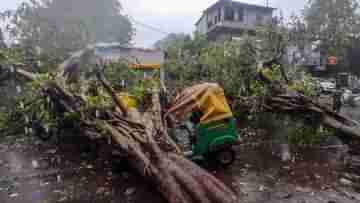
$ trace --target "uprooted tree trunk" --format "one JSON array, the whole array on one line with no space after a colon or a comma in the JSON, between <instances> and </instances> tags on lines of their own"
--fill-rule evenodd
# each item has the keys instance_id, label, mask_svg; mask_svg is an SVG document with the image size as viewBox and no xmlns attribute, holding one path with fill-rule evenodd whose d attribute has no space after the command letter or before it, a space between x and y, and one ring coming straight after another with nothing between
<instances>
[{"instance_id":1,"label":"uprooted tree trunk","mask_svg":"<svg viewBox=\"0 0 360 203\"><path fill-rule=\"evenodd\" d=\"M293 114L295 116L301 116L307 119L316 119L320 123L327 127L335 129L341 132L345 135L350 136L355 139L360 139L360 125L356 122L346 117L335 112L327 106L324 105L312 99L301 94L287 94L285 95L278 95L270 97L265 100L264 106L266 110L280 112L289 114Z\"/></svg>"},{"instance_id":2,"label":"uprooted tree trunk","mask_svg":"<svg viewBox=\"0 0 360 203\"><path fill-rule=\"evenodd\" d=\"M150 180L167 201L173 203L231 203L236 202L237 198L235 194L230 189L208 172L186 159L179 153L179 149L166 134L166 130L161 121L160 114L159 96L156 91L152 93L153 108L142 114L136 110L125 110L123 104L115 94L110 85L100 72L98 78L103 86L112 97L115 104L119 107L119 111L106 111L101 113L106 114L106 119L102 119L95 117L89 117L81 108L84 102L78 97L67 92L54 81L50 81L42 88L45 95L58 106L68 112L76 113L80 115L79 121L89 134L101 134L98 132L106 132L106 136L112 139L122 152L126 153L130 166L144 177ZM24 74L20 73L30 79L36 77L29 73Z\"/></svg>"},{"instance_id":3,"label":"uprooted tree trunk","mask_svg":"<svg viewBox=\"0 0 360 203\"><path fill-rule=\"evenodd\" d=\"M293 91L284 91L278 89L271 94L264 97L266 98L250 97L244 97L238 98L235 105L237 109L252 109L255 105L257 109L261 109L260 111L286 114L295 117L301 118L322 124L327 127L334 129L342 133L340 134L355 139L360 139L360 124L355 121L340 114L335 112L326 105L322 104L315 100L300 93Z\"/></svg>"},{"instance_id":4,"label":"uprooted tree trunk","mask_svg":"<svg viewBox=\"0 0 360 203\"><path fill-rule=\"evenodd\" d=\"M335 112L327 106L320 103L312 98L308 97L301 93L293 90L289 90L287 81L287 83L272 80L261 72L258 74L262 80L268 87L270 91L270 95L265 96L265 98L240 98L237 102L240 108L251 109L255 104L258 109L262 109L266 111L277 113L283 113L294 117L298 117L320 123L327 127L332 128L340 132L344 135L351 137L354 139L360 139L360 124L357 122L340 114Z\"/></svg>"}]
</instances>

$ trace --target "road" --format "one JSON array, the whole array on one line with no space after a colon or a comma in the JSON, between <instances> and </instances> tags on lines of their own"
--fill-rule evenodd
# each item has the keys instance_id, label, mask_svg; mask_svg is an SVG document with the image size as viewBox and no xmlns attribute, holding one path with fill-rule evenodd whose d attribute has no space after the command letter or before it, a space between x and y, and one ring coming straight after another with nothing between
<instances>
[{"instance_id":1,"label":"road","mask_svg":"<svg viewBox=\"0 0 360 203\"><path fill-rule=\"evenodd\" d=\"M116 161L106 157L106 152L98 152L103 154L97 159L95 155L79 150L79 144L71 143L56 145L50 145L31 140L27 140L14 145L8 144L4 144L0 145L0 203L42 203L65 202L83 203L130 202L139 203L145 200L151 200L151 202L164 202L153 187L136 174L130 172L121 164ZM86 146L86 142L81 144Z\"/></svg>"},{"instance_id":2,"label":"road","mask_svg":"<svg viewBox=\"0 0 360 203\"><path fill-rule=\"evenodd\" d=\"M0 144L0 203L46 203L59 202L74 203L87 202L102 203L111 202L129 203L151 202L165 203L153 186L149 184L136 174L127 169L125 163L118 163L107 154L106 149L102 150L96 154L85 152L79 149L79 143L86 145L84 141L74 141L55 145L47 144L31 139L24 139L16 144ZM284 202L288 203L309 202L332 202L351 203L360 202L360 196L350 187L345 187L340 184L341 175L345 171L340 159L334 157L326 151L314 150L309 150L305 153L298 154L296 162L284 163L273 155L269 146L258 146L256 147L241 147L237 149L237 159L234 165L226 169L207 169L223 181L239 195L241 202L253 203L264 202Z\"/></svg>"},{"instance_id":3,"label":"road","mask_svg":"<svg viewBox=\"0 0 360 203\"><path fill-rule=\"evenodd\" d=\"M13 144L0 142L0 203L51 203L55 202L76 203L88 202L99 203L139 203L146 202L163 203L167 202L160 195L153 186L127 168L127 164L112 156L106 144L99 148L96 153L91 152L86 146L90 146L89 140L71 138L63 139L61 143L52 144L44 143L32 138L19 138ZM310 149L298 149L294 160L289 163L282 162L274 153L274 146L264 143L256 146L241 146L237 148L237 160L231 167L224 169L215 169L207 167L210 172L223 181L239 195L239 203L310 203L314 202L319 203L356 203L360 202L359 188L360 182L346 179L348 172L343 156L339 156L336 150ZM341 112L360 121L360 109L352 108L345 106ZM360 173L354 175L359 177Z\"/></svg>"}]
</instances>

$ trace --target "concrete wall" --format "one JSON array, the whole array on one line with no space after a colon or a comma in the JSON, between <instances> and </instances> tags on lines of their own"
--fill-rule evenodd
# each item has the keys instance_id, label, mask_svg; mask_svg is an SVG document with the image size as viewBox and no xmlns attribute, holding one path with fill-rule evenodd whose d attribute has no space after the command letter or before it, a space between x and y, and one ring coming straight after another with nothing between
<instances>
[{"instance_id":1,"label":"concrete wall","mask_svg":"<svg viewBox=\"0 0 360 203\"><path fill-rule=\"evenodd\" d=\"M207 25L207 20L206 16L203 16L197 25L197 32L199 32L201 34L206 34L208 30Z\"/></svg>"}]
</instances>

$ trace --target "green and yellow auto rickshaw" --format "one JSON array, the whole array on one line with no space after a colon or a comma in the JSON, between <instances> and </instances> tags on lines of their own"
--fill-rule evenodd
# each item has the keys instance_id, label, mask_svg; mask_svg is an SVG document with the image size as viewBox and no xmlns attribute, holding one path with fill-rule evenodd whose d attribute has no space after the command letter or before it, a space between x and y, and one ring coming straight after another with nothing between
<instances>
[{"instance_id":1,"label":"green and yellow auto rickshaw","mask_svg":"<svg viewBox=\"0 0 360 203\"><path fill-rule=\"evenodd\" d=\"M186 121L176 125L177 127L171 129L170 134L183 150L186 156L192 159L204 158L222 165L231 165L235 159L235 154L232 146L236 144L239 136L236 126L236 121L225 96L224 91L218 84L212 83L205 83L184 89L175 99L172 106L165 115L167 117L172 117L174 120L179 121L186 120Z\"/></svg>"}]
</instances>

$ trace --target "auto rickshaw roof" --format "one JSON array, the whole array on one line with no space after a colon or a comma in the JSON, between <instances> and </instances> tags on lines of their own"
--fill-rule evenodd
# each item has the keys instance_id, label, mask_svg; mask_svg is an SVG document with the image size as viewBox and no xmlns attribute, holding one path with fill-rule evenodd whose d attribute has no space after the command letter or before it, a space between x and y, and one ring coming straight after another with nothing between
<instances>
[{"instance_id":1,"label":"auto rickshaw roof","mask_svg":"<svg viewBox=\"0 0 360 203\"><path fill-rule=\"evenodd\" d=\"M177 120L183 119L186 114L196 111L202 113L200 123L207 123L221 120L232 117L233 114L227 101L225 96L224 91L218 84L214 83L204 83L202 84L196 85L185 89L176 97L174 103L170 109L167 113L167 115L173 115Z\"/></svg>"}]
</instances>

